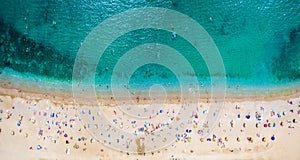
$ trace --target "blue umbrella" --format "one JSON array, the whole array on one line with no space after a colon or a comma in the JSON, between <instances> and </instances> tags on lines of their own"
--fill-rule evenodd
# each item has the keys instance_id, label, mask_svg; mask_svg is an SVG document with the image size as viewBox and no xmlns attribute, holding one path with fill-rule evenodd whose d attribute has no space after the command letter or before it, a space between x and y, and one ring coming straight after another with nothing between
<instances>
[{"instance_id":1,"label":"blue umbrella","mask_svg":"<svg viewBox=\"0 0 300 160\"><path fill-rule=\"evenodd\" d=\"M273 135L271 138L272 142L273 141L275 140L275 136Z\"/></svg>"}]
</instances>

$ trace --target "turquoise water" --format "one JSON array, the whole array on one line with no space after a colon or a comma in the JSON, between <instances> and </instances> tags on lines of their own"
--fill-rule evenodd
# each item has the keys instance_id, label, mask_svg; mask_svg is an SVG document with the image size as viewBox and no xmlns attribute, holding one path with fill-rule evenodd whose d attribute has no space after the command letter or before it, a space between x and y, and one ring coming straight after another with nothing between
<instances>
[{"instance_id":1,"label":"turquoise water","mask_svg":"<svg viewBox=\"0 0 300 160\"><path fill-rule=\"evenodd\" d=\"M22 76L35 76L39 78L68 82L72 81L72 71L77 52L81 44L92 29L107 18L132 8L147 7L162 7L175 10L191 17L204 27L216 43L224 62L228 83L266 86L280 84L287 84L300 80L300 0L274 0L255 2L257 1L225 1L221 0L201 1L186 0L160 1L151 0L141 1L88 1L84 0L74 1L51 0L47 1L29 0L2 0L0 8L0 68L5 71L14 71L10 74L18 74ZM113 68L122 55L136 46L147 43L161 43L173 47L186 57L196 72L199 82L204 83L210 80L208 70L202 58L191 45L183 38L179 36L173 41L169 32L156 29L143 29L130 32L118 38L109 46L100 60L96 74L96 83L100 85L109 85ZM129 81L133 85L141 85L146 86L159 83L165 85L178 86L178 81L173 73L165 67L153 64L139 67ZM182 74L186 76L194 76L187 74Z\"/></svg>"}]
</instances>

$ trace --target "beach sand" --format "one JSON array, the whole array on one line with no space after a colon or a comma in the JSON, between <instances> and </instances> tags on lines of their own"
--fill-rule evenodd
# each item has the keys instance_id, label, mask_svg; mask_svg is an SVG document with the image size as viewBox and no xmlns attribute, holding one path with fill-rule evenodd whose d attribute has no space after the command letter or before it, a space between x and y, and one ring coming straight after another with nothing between
<instances>
[{"instance_id":1,"label":"beach sand","mask_svg":"<svg viewBox=\"0 0 300 160\"><path fill-rule=\"evenodd\" d=\"M203 123L201 118L205 118L206 111L209 110L209 103L207 103L206 98L201 99L197 113L199 122L195 127L188 128L191 133L184 133L173 143L162 149L140 155L133 153L122 152L111 148L98 141L91 133L80 115L80 110L83 105L76 105L73 98L69 95L54 95L34 92L20 91L11 87L0 87L1 96L0 109L1 109L0 118L1 118L0 127L1 131L0 136L0 159L35 159L39 160L54 159L95 159L99 160L120 159L181 159L248 159L300 159L299 137L300 129L298 122L300 118L300 97L295 93L289 95L270 97L257 99L244 97L235 99L232 97L227 99L223 108L219 115L216 126L211 129L208 137L202 137L198 132ZM113 119L119 116L119 112L116 106L107 104L113 104L113 100L107 97L98 100L105 102L103 112L107 115L107 119L113 123ZM162 117L167 115L166 110L176 108L178 101L175 96L171 96L167 101L166 106L163 113L157 113L157 115ZM138 127L131 127L129 122L125 120L125 116L123 116L124 127L128 124L130 132L136 130ZM162 118L154 117L151 123L155 124L162 121ZM140 102L141 107L147 102ZM261 116L256 117L257 113ZM145 121L141 120L141 124ZM265 142L261 139L265 138ZM135 123L138 126L139 122Z\"/></svg>"}]
</instances>

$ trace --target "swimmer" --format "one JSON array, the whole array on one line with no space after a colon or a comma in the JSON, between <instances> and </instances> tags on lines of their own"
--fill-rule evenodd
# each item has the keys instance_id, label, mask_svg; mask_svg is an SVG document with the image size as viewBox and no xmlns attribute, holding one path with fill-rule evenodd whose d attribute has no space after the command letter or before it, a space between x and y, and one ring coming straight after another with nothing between
<instances>
[{"instance_id":1,"label":"swimmer","mask_svg":"<svg viewBox=\"0 0 300 160\"><path fill-rule=\"evenodd\" d=\"M57 25L56 21L53 20L52 25L53 28L56 29L56 23Z\"/></svg>"},{"instance_id":2,"label":"swimmer","mask_svg":"<svg viewBox=\"0 0 300 160\"><path fill-rule=\"evenodd\" d=\"M156 55L156 58L159 59L160 59L160 55L159 51Z\"/></svg>"},{"instance_id":3,"label":"swimmer","mask_svg":"<svg viewBox=\"0 0 300 160\"><path fill-rule=\"evenodd\" d=\"M175 31L172 31L172 39L174 39L178 36L177 35Z\"/></svg>"}]
</instances>

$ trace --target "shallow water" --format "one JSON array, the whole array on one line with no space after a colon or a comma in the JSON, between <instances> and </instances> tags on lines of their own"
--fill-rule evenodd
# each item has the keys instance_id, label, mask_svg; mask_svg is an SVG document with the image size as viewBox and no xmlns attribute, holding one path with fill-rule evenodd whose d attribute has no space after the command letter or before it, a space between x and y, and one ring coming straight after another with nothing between
<instances>
[{"instance_id":1,"label":"shallow water","mask_svg":"<svg viewBox=\"0 0 300 160\"><path fill-rule=\"evenodd\" d=\"M77 52L81 44L92 29L108 18L129 9L143 7L162 7L175 10L189 16L198 22L210 34L220 51L225 67L228 84L234 83L238 85L243 84L255 86L267 86L291 82L300 81L300 2L296 0L263 1L258 3L253 1L229 1L225 2L221 0L203 1L157 1L153 0L139 1L54 1L50 0L46 2L37 0L2 0L0 8L1 21L0 31L1 35L0 44L0 65L1 69L8 68L18 71L11 74L19 74L26 76L46 77L46 79L57 79L61 81L70 81L72 77L72 71ZM136 46L147 43L161 43L173 47L186 57L194 69L199 82L205 83L211 79L205 63L202 58L191 45L184 38L179 36L173 41L170 32L156 29L143 29L130 32L118 38L109 46L100 60L96 74L96 83L105 85L109 84L113 68L122 55ZM148 86L159 83L165 85L178 86L178 81L173 73L165 67L153 64L140 67L131 77L130 82L133 86ZM187 73L182 76L192 76ZM9 72L9 69L4 70Z\"/></svg>"}]
</instances>

